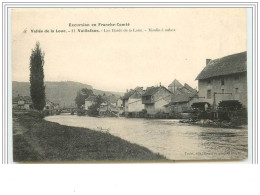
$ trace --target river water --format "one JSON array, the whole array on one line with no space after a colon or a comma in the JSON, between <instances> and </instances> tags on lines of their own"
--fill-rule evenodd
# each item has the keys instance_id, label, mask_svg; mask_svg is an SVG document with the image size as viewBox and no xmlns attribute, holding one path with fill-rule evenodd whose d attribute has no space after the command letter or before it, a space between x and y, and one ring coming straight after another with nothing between
<instances>
[{"instance_id":1,"label":"river water","mask_svg":"<svg viewBox=\"0 0 260 195\"><path fill-rule=\"evenodd\" d=\"M98 131L104 131L108 130L110 134L117 136L132 143L135 143L145 147L156 153L159 153L165 156L169 159L174 160L226 160L231 159L235 160L247 158L248 144L248 139L247 137L248 133L246 125L240 129L210 128L206 127L192 126L193 125L179 123L178 120L169 119L165 120L161 119L141 119L119 118L99 118L86 116L64 115L57 115L46 117L45 120L58 123L63 125L79 127L83 127Z\"/></svg>"}]
</instances>

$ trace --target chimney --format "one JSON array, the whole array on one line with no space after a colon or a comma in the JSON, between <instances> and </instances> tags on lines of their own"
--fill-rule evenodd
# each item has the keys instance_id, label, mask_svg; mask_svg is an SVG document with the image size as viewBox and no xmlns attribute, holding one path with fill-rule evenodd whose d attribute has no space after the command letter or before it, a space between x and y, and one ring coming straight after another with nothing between
<instances>
[{"instance_id":1,"label":"chimney","mask_svg":"<svg viewBox=\"0 0 260 195\"><path fill-rule=\"evenodd\" d=\"M206 67L208 65L211 60L212 59L206 59Z\"/></svg>"}]
</instances>

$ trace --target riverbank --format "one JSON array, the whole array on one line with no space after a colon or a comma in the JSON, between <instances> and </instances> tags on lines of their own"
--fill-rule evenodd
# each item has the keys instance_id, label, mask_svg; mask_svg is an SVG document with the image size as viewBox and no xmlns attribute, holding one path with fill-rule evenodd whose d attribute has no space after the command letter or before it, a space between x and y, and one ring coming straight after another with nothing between
<instances>
[{"instance_id":1,"label":"riverbank","mask_svg":"<svg viewBox=\"0 0 260 195\"><path fill-rule=\"evenodd\" d=\"M105 133L95 131L85 128L73 127L62 125L53 122L45 121L42 117L28 113L20 114L13 114L13 150L14 162L76 162L123 162L166 161L167 159L163 156L152 152L146 148L135 144L133 144L118 137Z\"/></svg>"}]
</instances>

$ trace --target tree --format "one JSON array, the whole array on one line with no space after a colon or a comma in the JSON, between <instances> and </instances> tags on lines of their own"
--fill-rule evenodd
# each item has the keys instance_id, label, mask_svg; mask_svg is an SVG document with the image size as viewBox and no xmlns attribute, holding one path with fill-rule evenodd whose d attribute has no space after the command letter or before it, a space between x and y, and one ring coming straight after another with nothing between
<instances>
[{"instance_id":1,"label":"tree","mask_svg":"<svg viewBox=\"0 0 260 195\"><path fill-rule=\"evenodd\" d=\"M32 52L30 58L30 93L33 105L33 108L39 110L43 110L43 109L45 105L45 94L44 75L44 51L43 53L40 47L40 43L38 42L37 42L34 49L32 49Z\"/></svg>"},{"instance_id":2,"label":"tree","mask_svg":"<svg viewBox=\"0 0 260 195\"><path fill-rule=\"evenodd\" d=\"M85 99L92 95L93 95L93 91L90 89L84 88L80 90L77 94L76 99L75 97L75 102L78 108L79 108L83 105L85 104Z\"/></svg>"},{"instance_id":3,"label":"tree","mask_svg":"<svg viewBox=\"0 0 260 195\"><path fill-rule=\"evenodd\" d=\"M96 96L95 101L95 103L91 105L88 109L89 109L88 112L89 115L93 116L97 116L99 113L98 109L99 109L101 105L104 101L104 99L101 95L97 95L99 96Z\"/></svg>"}]
</instances>

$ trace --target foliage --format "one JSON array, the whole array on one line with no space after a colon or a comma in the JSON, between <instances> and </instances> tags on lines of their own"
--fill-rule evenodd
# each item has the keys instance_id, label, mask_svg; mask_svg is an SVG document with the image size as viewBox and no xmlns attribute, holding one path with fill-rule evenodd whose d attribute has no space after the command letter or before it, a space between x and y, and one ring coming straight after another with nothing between
<instances>
[{"instance_id":1,"label":"foliage","mask_svg":"<svg viewBox=\"0 0 260 195\"><path fill-rule=\"evenodd\" d=\"M91 116L98 116L99 114L99 108L98 104L95 104L91 105L88 109L88 114Z\"/></svg>"},{"instance_id":2,"label":"foliage","mask_svg":"<svg viewBox=\"0 0 260 195\"><path fill-rule=\"evenodd\" d=\"M92 95L93 95L93 91L90 89L84 88L80 90L77 94L76 99L75 97L75 102L78 108L79 108L83 105L85 104L85 99Z\"/></svg>"},{"instance_id":3,"label":"foliage","mask_svg":"<svg viewBox=\"0 0 260 195\"><path fill-rule=\"evenodd\" d=\"M105 133L83 128L66 126L44 120L31 117L31 116L18 114L14 116L14 121L13 132L20 132L23 130L27 130L22 133L15 133L13 136L13 158L15 162L54 162L89 161L91 162L96 161L133 161L142 161L155 160L166 161L167 159L163 156L152 152L146 148L135 144L133 144L118 137Z\"/></svg>"},{"instance_id":4,"label":"foliage","mask_svg":"<svg viewBox=\"0 0 260 195\"><path fill-rule=\"evenodd\" d=\"M44 51L43 53L40 47L40 43L38 42L37 42L35 47L32 51L30 58L30 93L33 105L33 108L39 110L43 110L43 109L45 105L45 95L44 76L44 68L43 70L44 62Z\"/></svg>"},{"instance_id":5,"label":"foliage","mask_svg":"<svg viewBox=\"0 0 260 195\"><path fill-rule=\"evenodd\" d=\"M102 103L105 101L104 96L102 97L101 95L97 95L99 96L96 96L95 101L95 103L88 108L88 114L92 116L95 116L99 115L99 109Z\"/></svg>"},{"instance_id":6,"label":"foliage","mask_svg":"<svg viewBox=\"0 0 260 195\"><path fill-rule=\"evenodd\" d=\"M246 109L241 109L241 110L234 112L232 117L231 118L230 122L235 126L246 125L248 124L248 114Z\"/></svg>"}]
</instances>

